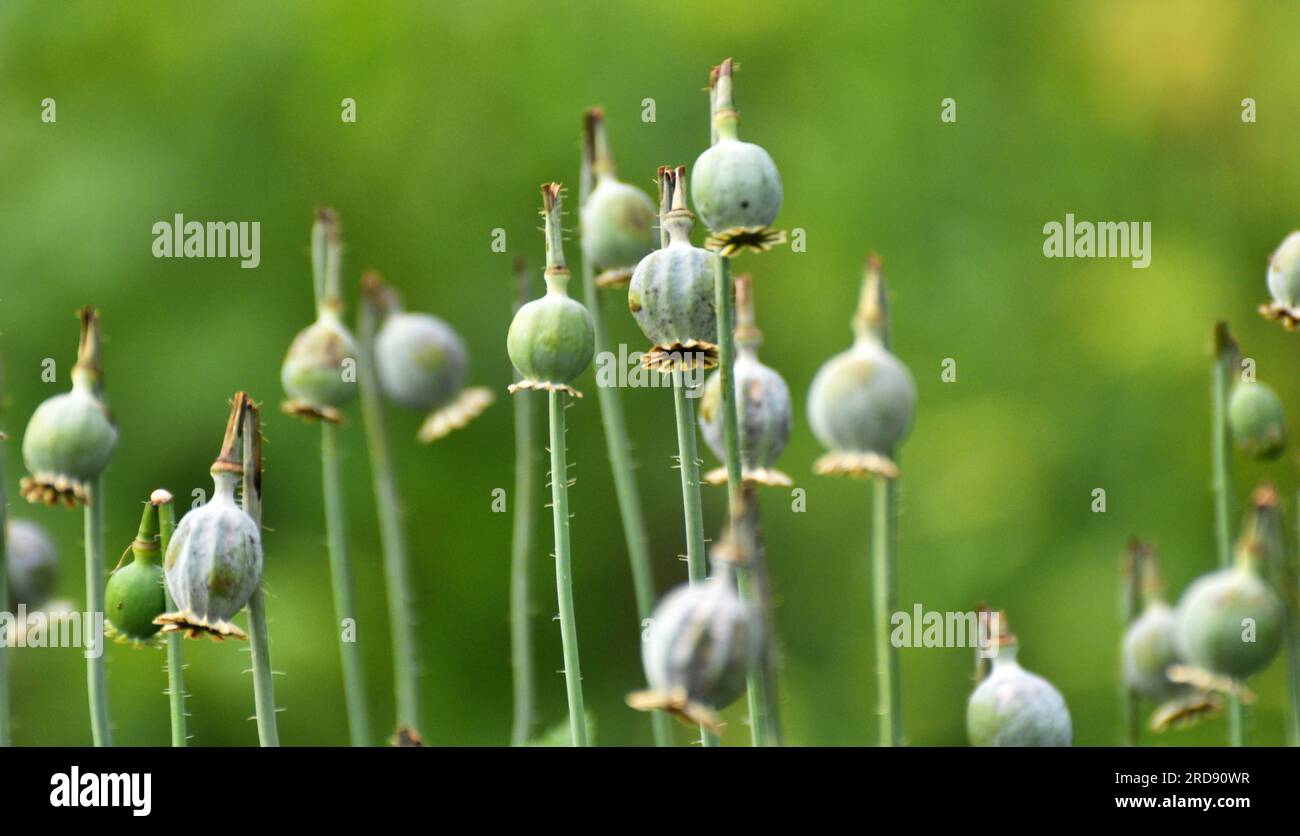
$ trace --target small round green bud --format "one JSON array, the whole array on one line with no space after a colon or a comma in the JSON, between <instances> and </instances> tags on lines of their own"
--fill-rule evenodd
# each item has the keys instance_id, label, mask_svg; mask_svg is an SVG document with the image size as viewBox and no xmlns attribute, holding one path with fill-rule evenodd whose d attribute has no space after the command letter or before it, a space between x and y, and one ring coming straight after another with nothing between
<instances>
[{"instance_id":1,"label":"small round green bud","mask_svg":"<svg viewBox=\"0 0 1300 836\"><path fill-rule=\"evenodd\" d=\"M291 399L285 408L295 414L314 415L337 421L339 408L356 396L355 376L356 348L353 338L334 310L325 307L316 321L296 335L287 353L281 369L282 386Z\"/></svg>"},{"instance_id":2,"label":"small round green bud","mask_svg":"<svg viewBox=\"0 0 1300 836\"><path fill-rule=\"evenodd\" d=\"M1300 317L1300 230L1288 235L1278 247L1270 258L1267 274L1267 286L1272 298L1272 304L1264 306L1262 310L1266 316L1281 319L1288 328L1293 328Z\"/></svg>"},{"instance_id":3,"label":"small round green bud","mask_svg":"<svg viewBox=\"0 0 1300 836\"><path fill-rule=\"evenodd\" d=\"M1128 628L1123 639L1123 676L1126 685L1153 702L1164 703L1188 695L1192 690L1189 685L1172 681L1168 675L1169 667L1185 662L1177 648L1176 630L1177 620L1174 610L1164 601L1150 601L1142 613Z\"/></svg>"},{"instance_id":4,"label":"small round green bud","mask_svg":"<svg viewBox=\"0 0 1300 836\"><path fill-rule=\"evenodd\" d=\"M1271 387L1259 382L1238 382L1233 386L1228 405L1228 422L1230 431L1237 448L1244 453L1260 460L1274 460L1285 450L1287 437L1284 410L1280 399Z\"/></svg>"},{"instance_id":5,"label":"small round green bud","mask_svg":"<svg viewBox=\"0 0 1300 836\"><path fill-rule=\"evenodd\" d=\"M665 369L690 368L699 363L709 368L717 363L717 323L714 292L716 257L712 252L690 245L690 233L695 221L686 204L685 167L672 168L660 168L660 187L671 196L671 208L663 219L669 241L666 246L649 254L637 264L628 289L629 310L654 348L646 356L646 365Z\"/></svg>"},{"instance_id":6,"label":"small round green bud","mask_svg":"<svg viewBox=\"0 0 1300 836\"><path fill-rule=\"evenodd\" d=\"M761 251L784 239L783 235L770 229L780 209L783 197L783 188L777 167L768 152L758 145L740 140L737 133L739 114L732 101L733 60L728 59L712 71L710 79L711 108L714 142L694 163L694 204L701 220L713 234L709 246L716 245L727 255L743 245Z\"/></svg>"},{"instance_id":7,"label":"small round green bud","mask_svg":"<svg viewBox=\"0 0 1300 836\"><path fill-rule=\"evenodd\" d=\"M1180 651L1194 666L1241 680L1265 668L1277 654L1282 638L1283 610L1282 603L1267 581L1246 565L1240 563L1234 567L1214 572L1195 581L1184 593L1177 610L1177 638Z\"/></svg>"},{"instance_id":8,"label":"small round green bud","mask_svg":"<svg viewBox=\"0 0 1300 836\"><path fill-rule=\"evenodd\" d=\"M29 611L38 609L50 598L56 583L58 572L58 559L53 543L48 536L37 524L27 520L13 519L8 522L6 554L6 569L8 584L8 610L15 613L19 604L23 604Z\"/></svg>"},{"instance_id":9,"label":"small round green bud","mask_svg":"<svg viewBox=\"0 0 1300 836\"><path fill-rule=\"evenodd\" d=\"M991 672L976 688L969 699L967 710L967 730L971 745L979 747L1064 747L1072 745L1072 725L1069 710L1060 692L1047 680L1021 667L1017 660L1017 646L1013 636L1003 636L1002 643L993 659Z\"/></svg>"},{"instance_id":10,"label":"small round green bud","mask_svg":"<svg viewBox=\"0 0 1300 836\"><path fill-rule=\"evenodd\" d=\"M468 361L466 349L458 334L443 320L428 314L397 311L387 316L375 340L375 362L378 379L384 394L403 407L426 412L444 406L453 401L463 388L467 373Z\"/></svg>"},{"instance_id":11,"label":"small round green bud","mask_svg":"<svg viewBox=\"0 0 1300 836\"><path fill-rule=\"evenodd\" d=\"M546 232L547 266L544 274L547 290L543 296L520 307L512 322L507 335L507 349L511 360L522 379L510 387L511 392L529 388L566 391L578 394L569 384L590 365L594 354L594 327L590 314L584 306L566 294L570 274L565 264L562 244L561 207L561 186L555 182L542 186Z\"/></svg>"},{"instance_id":12,"label":"small round green bud","mask_svg":"<svg viewBox=\"0 0 1300 836\"><path fill-rule=\"evenodd\" d=\"M213 466L214 496L206 504L190 511L181 519L170 541L165 558L166 583L178 611L159 617L167 630L185 630L192 636L206 632L217 638L232 636L243 639L247 635L230 621L243 607L261 582L263 558L260 534L256 524L234 499L239 474Z\"/></svg>"},{"instance_id":13,"label":"small round green bud","mask_svg":"<svg viewBox=\"0 0 1300 836\"><path fill-rule=\"evenodd\" d=\"M147 504L137 537L130 546L131 559L114 570L107 582L105 592L105 614L113 629L114 637L120 641L138 644L149 641L162 627L154 621L165 612L164 575L158 537L158 511L155 505Z\"/></svg>"},{"instance_id":14,"label":"small round green bud","mask_svg":"<svg viewBox=\"0 0 1300 836\"><path fill-rule=\"evenodd\" d=\"M660 709L671 711L685 720L716 728L716 711L731 704L745 692L747 675L760 664L763 650L763 621L756 610L738 597L730 571L725 570L701 584L678 586L656 606L641 653L650 690L629 696L629 704L641 710Z\"/></svg>"}]
</instances>

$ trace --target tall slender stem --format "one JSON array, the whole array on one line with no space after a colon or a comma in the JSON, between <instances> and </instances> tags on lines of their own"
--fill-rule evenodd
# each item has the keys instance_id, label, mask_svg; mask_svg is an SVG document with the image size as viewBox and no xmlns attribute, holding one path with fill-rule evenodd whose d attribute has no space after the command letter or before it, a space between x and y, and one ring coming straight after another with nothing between
<instances>
[{"instance_id":1,"label":"tall slender stem","mask_svg":"<svg viewBox=\"0 0 1300 836\"><path fill-rule=\"evenodd\" d=\"M339 456L337 426L322 420L322 472L327 542L336 619L335 629L339 630L340 652L351 746L358 747L369 745L369 717L364 682L364 675L357 640L353 586L346 544L345 516Z\"/></svg>"},{"instance_id":2,"label":"tall slender stem","mask_svg":"<svg viewBox=\"0 0 1300 836\"><path fill-rule=\"evenodd\" d=\"M103 618L105 588L104 565L104 515L103 476L96 477L90 487L90 502L84 507L84 525L87 609L92 618ZM101 631L96 656L87 659L88 688L93 742L96 746L112 746L108 704L103 636Z\"/></svg>"},{"instance_id":3,"label":"tall slender stem","mask_svg":"<svg viewBox=\"0 0 1300 836\"><path fill-rule=\"evenodd\" d=\"M872 568L873 582L873 610L877 676L877 693L880 715L880 746L897 746L903 744L903 726L899 654L890 639L892 614L897 610L896 533L895 519L897 496L897 480L877 475L873 480Z\"/></svg>"},{"instance_id":4,"label":"tall slender stem","mask_svg":"<svg viewBox=\"0 0 1300 836\"><path fill-rule=\"evenodd\" d=\"M770 578L767 572L757 493L753 485L745 485L742 494L742 513L736 523L741 541L747 544L749 560L737 573L737 585L739 594L759 609L765 628L765 650L760 670L752 673L747 681L752 741L755 746L783 746L780 726L779 703L777 696L777 672L778 664L773 613L771 609Z\"/></svg>"},{"instance_id":5,"label":"tall slender stem","mask_svg":"<svg viewBox=\"0 0 1300 836\"><path fill-rule=\"evenodd\" d=\"M523 746L529 741L535 721L536 682L532 632L531 557L532 552L534 487L535 475L533 397L529 390L519 390L514 396L515 478L510 587L510 617L514 695L514 709L511 740L512 746ZM530 297L528 272L521 258L516 265L516 312ZM515 380L522 377L516 372Z\"/></svg>"},{"instance_id":6,"label":"tall slender stem","mask_svg":"<svg viewBox=\"0 0 1300 836\"><path fill-rule=\"evenodd\" d=\"M1233 541L1232 518L1233 494L1231 464L1231 439L1227 421L1227 405L1238 354L1237 345L1224 322L1215 325L1214 340L1214 360L1212 370L1212 435L1213 489L1215 500L1215 518L1216 548L1220 569L1231 566ZM1229 738L1232 746L1242 746L1245 742L1245 708L1235 695L1228 695Z\"/></svg>"},{"instance_id":7,"label":"tall slender stem","mask_svg":"<svg viewBox=\"0 0 1300 836\"><path fill-rule=\"evenodd\" d=\"M556 583L572 744L577 747L584 747L588 745L573 590L570 545L568 487L566 453L564 392L551 389L549 396L549 423L551 467L550 479L552 495Z\"/></svg>"},{"instance_id":8,"label":"tall slender stem","mask_svg":"<svg viewBox=\"0 0 1300 836\"><path fill-rule=\"evenodd\" d=\"M634 473L621 395L617 387L597 384L596 393L630 567L639 625L647 624L653 611L655 592L648 537L637 480ZM602 301L595 280L594 266L584 254L581 269L583 299L592 316L594 335L594 352L597 357L610 354L610 342ZM584 206L593 184L593 168L598 136L604 127L594 123L599 116L594 110L587 113L586 140L583 145L579 206ZM669 746L672 742L670 719L663 711L651 712L652 732L656 746Z\"/></svg>"},{"instance_id":9,"label":"tall slender stem","mask_svg":"<svg viewBox=\"0 0 1300 836\"><path fill-rule=\"evenodd\" d=\"M188 739L185 701L184 668L181 632L171 632L166 635L168 689L171 739L172 747L186 747ZM156 490L150 500L159 507L159 545L164 557L176 525L174 501L170 493ZM176 610L168 586L164 582L163 587L166 613Z\"/></svg>"},{"instance_id":10,"label":"tall slender stem","mask_svg":"<svg viewBox=\"0 0 1300 836\"><path fill-rule=\"evenodd\" d=\"M1140 589L1143 585L1140 579L1145 571L1143 552L1146 546L1135 540L1130 542L1125 555L1121 576L1121 616L1120 620L1121 654L1120 697L1123 717L1124 743L1129 746L1139 746L1140 734L1140 697L1136 690L1125 683L1122 668L1124 636L1138 613L1140 605Z\"/></svg>"},{"instance_id":11,"label":"tall slender stem","mask_svg":"<svg viewBox=\"0 0 1300 836\"><path fill-rule=\"evenodd\" d=\"M1283 597L1287 608L1287 625L1286 644L1288 655L1288 680L1289 690L1287 735L1288 745L1300 748L1300 493L1298 493L1296 514L1297 536L1292 548L1283 552L1287 564L1281 575L1285 588Z\"/></svg>"},{"instance_id":12,"label":"tall slender stem","mask_svg":"<svg viewBox=\"0 0 1300 836\"><path fill-rule=\"evenodd\" d=\"M0 630L0 748L11 746L10 715L10 645L17 637ZM8 607L7 532L7 499L4 487L4 462L3 447L6 437L0 431L0 607Z\"/></svg>"},{"instance_id":13,"label":"tall slender stem","mask_svg":"<svg viewBox=\"0 0 1300 836\"><path fill-rule=\"evenodd\" d=\"M254 682L255 715L260 747L279 747L279 742L274 693L273 673L269 644L269 631L264 599L263 584L258 584L248 603L248 615L250 649ZM243 424L243 482L241 494L242 507L254 522L258 530L262 531L262 473L260 408L240 392L235 398L244 405Z\"/></svg>"},{"instance_id":14,"label":"tall slender stem","mask_svg":"<svg viewBox=\"0 0 1300 836\"><path fill-rule=\"evenodd\" d=\"M382 399L377 382L373 353L383 288L379 277L369 273L364 281L365 292L360 306L358 337L358 377L362 415L366 433L381 542L392 645L397 726L420 736L419 658L416 641L407 544L403 528L401 503L391 462L391 453L384 420Z\"/></svg>"}]
</instances>

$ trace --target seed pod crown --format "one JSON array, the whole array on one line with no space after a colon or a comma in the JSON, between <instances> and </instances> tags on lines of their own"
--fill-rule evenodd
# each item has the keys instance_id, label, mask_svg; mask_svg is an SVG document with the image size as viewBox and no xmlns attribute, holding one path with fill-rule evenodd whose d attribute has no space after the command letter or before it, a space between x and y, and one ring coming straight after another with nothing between
<instances>
[{"instance_id":1,"label":"seed pod crown","mask_svg":"<svg viewBox=\"0 0 1300 836\"><path fill-rule=\"evenodd\" d=\"M1266 279L1271 301L1261 306L1259 310L1267 318L1278 320L1289 330L1293 330L1300 321L1300 230L1288 235L1270 257Z\"/></svg>"},{"instance_id":2,"label":"seed pod crown","mask_svg":"<svg viewBox=\"0 0 1300 836\"><path fill-rule=\"evenodd\" d=\"M73 508L77 502L91 503L90 484L104 470L117 442L118 432L100 396L99 321L97 312L88 306L80 312L81 334L77 362L72 371L72 391L49 398L40 405L30 419L23 438L23 458L30 475L21 479L21 494L30 501L53 505L61 503Z\"/></svg>"},{"instance_id":3,"label":"seed pod crown","mask_svg":"<svg viewBox=\"0 0 1300 836\"><path fill-rule=\"evenodd\" d=\"M520 307L511 324L507 337L507 349L512 362L522 378L508 388L512 393L524 389L557 390L580 396L579 392L569 384L590 365L594 351L594 328L590 314L582 304L568 296L567 289L570 274L564 260L561 215L561 187L557 182L542 185L547 264L544 276L548 291L543 296Z\"/></svg>"}]
</instances>

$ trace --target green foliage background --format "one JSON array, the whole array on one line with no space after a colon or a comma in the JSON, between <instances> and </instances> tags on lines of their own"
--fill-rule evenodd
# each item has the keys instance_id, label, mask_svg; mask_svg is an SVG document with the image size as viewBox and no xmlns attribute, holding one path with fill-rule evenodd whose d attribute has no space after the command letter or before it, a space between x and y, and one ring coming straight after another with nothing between
<instances>
[{"instance_id":1,"label":"green foliage background","mask_svg":"<svg viewBox=\"0 0 1300 836\"><path fill-rule=\"evenodd\" d=\"M1296 224L1300 88L1295 83L1294 4L1189 2L879 3L686 2L582 3L10 3L0 4L0 351L5 369L6 489L16 495L21 429L37 403L68 385L79 305L102 309L108 396L123 435L107 477L110 557L129 544L141 503L153 488L206 489L231 394L242 387L267 405L266 577L283 742L334 745L347 740L323 539L316 430L279 414L281 353L312 313L307 243L312 207L327 202L342 213L351 293L363 266L379 267L409 303L454 322L473 351L473 380L502 394L482 420L428 449L413 442L418 417L390 409L420 602L427 740L441 744L502 744L509 738L510 684L507 596L510 515L491 512L491 491L512 486L510 367L504 351L513 257L541 263L537 184L555 178L576 185L580 112L603 103L623 177L650 189L657 164L692 162L708 141L706 82L710 65L734 54L743 135L770 149L787 185L780 225L807 230L807 252L741 258L736 269L754 271L765 356L796 393L796 430L782 463L807 493L807 512L792 513L788 494L768 492L764 510L785 660L782 693L789 741L803 745L874 742L865 484L816 478L803 398L818 364L846 346L864 251L882 252L893 294L896 348L918 379L919 418L904 451L901 602L961 611L984 599L1008 611L1026 665L1053 680L1069 700L1080 744L1117 743L1118 562L1130 534L1156 539L1174 592L1214 564L1209 476L1209 339L1213 320L1227 317L1263 379L1300 410L1295 337L1258 317L1267 254ZM569 410L577 606L588 702L605 744L649 743L648 721L623 706L623 695L643 685L629 577L594 396ZM351 546L376 742L391 731L389 649L373 498L356 414L344 432ZM685 577L671 399L662 389L625 391L661 590ZM16 653L14 739L21 744L88 744L83 664L76 649ZM187 642L194 743L254 744L251 681L242 647ZM972 654L959 648L903 651L907 736L917 744L962 744ZM163 653L110 647L111 711L119 744L166 744ZM1070 212L1081 219L1151 221L1155 238L1151 268L1134 271L1125 260L1045 260L1041 226ZM151 257L151 225L178 212L193 220L260 220L262 265ZM546 515L539 507L535 581L542 712L549 724L565 711ZM15 504L12 511L44 524L61 547L60 596L82 603L80 514ZM1282 662L1258 677L1253 740L1282 740ZM1295 456L1270 466L1237 462L1238 493L1267 477L1292 494ZM639 350L644 341L620 302L604 301L615 339ZM1222 743L1221 720L1160 742ZM722 494L706 496L709 530L719 527ZM743 709L734 709L727 741L744 742ZM959 122L940 124L940 100L956 98ZM342 98L358 100L358 123L339 121ZM1258 100L1258 124L1241 122L1242 98ZM44 97L57 99L57 125L39 121ZM40 382L45 357L58 361L58 384ZM958 382L939 381L943 358L957 360ZM495 227L507 230L508 254L489 249ZM1107 512L1091 513L1091 490L1107 490ZM656 122L640 121L644 98L656 100Z\"/></svg>"}]
</instances>

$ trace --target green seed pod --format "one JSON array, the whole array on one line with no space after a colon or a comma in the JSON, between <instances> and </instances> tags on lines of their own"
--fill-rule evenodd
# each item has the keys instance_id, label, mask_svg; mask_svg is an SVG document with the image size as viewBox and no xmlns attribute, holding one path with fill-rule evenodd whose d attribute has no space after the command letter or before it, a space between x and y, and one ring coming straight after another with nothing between
<instances>
[{"instance_id":1,"label":"green seed pod","mask_svg":"<svg viewBox=\"0 0 1300 836\"><path fill-rule=\"evenodd\" d=\"M98 315L91 307L81 310L81 339L77 362L72 371L72 391L46 399L30 418L23 440L23 457L30 475L22 480L21 493L30 501L54 505L61 501L72 508L78 501L90 504L89 485L105 468L117 441L118 433L108 412L100 398L99 337Z\"/></svg>"},{"instance_id":2,"label":"green seed pod","mask_svg":"<svg viewBox=\"0 0 1300 836\"><path fill-rule=\"evenodd\" d=\"M747 481L765 485L784 486L791 484L789 477L775 469L775 463L787 444L792 426L792 405L788 387L781 375L758 360L758 348L763 338L754 323L750 276L740 275L735 277L736 323L735 338L738 350L735 365L735 386L738 394L740 445L743 478ZM719 459L725 459L725 433L721 407L722 387L720 373L714 373L705 385L699 410L701 430L707 444ZM711 483L726 483L726 468L718 468L705 475L705 480Z\"/></svg>"},{"instance_id":3,"label":"green seed pod","mask_svg":"<svg viewBox=\"0 0 1300 836\"><path fill-rule=\"evenodd\" d=\"M50 598L57 580L58 568L57 556L53 543L45 532L35 523L25 520L12 519L7 523L6 568L8 583L8 612L16 612L18 605L22 604L30 611L38 609Z\"/></svg>"},{"instance_id":4,"label":"green seed pod","mask_svg":"<svg viewBox=\"0 0 1300 836\"><path fill-rule=\"evenodd\" d=\"M639 189L618 180L606 137L603 110L593 107L586 113L584 137L595 183L581 210L581 241L584 257L597 269L605 271L597 284L607 286L625 281L637 263L653 249L654 229L656 218L655 208L649 197Z\"/></svg>"},{"instance_id":5,"label":"green seed pod","mask_svg":"<svg viewBox=\"0 0 1300 836\"><path fill-rule=\"evenodd\" d=\"M1300 230L1288 235L1271 256L1267 273L1267 286L1273 301L1261 307L1261 313L1270 318L1279 319L1289 329L1293 329L1300 320Z\"/></svg>"},{"instance_id":6,"label":"green seed pod","mask_svg":"<svg viewBox=\"0 0 1300 836\"><path fill-rule=\"evenodd\" d=\"M670 711L687 721L716 729L716 711L729 705L746 692L746 676L760 664L763 650L763 625L759 613L737 595L730 569L724 563L722 570L703 583L678 586L655 607L641 654L650 690L629 696L628 703L639 710L661 709Z\"/></svg>"},{"instance_id":7,"label":"green seed pod","mask_svg":"<svg viewBox=\"0 0 1300 836\"><path fill-rule=\"evenodd\" d=\"M1125 684L1153 702L1165 703L1188 695L1192 690L1187 684L1172 681L1168 674L1169 667L1185 662L1177 648L1177 619L1174 611L1164 600L1152 600L1146 604L1142 613L1128 628L1123 639L1123 672Z\"/></svg>"},{"instance_id":8,"label":"green seed pod","mask_svg":"<svg viewBox=\"0 0 1300 836\"><path fill-rule=\"evenodd\" d=\"M335 309L324 307L316 321L296 335L284 360L281 371L282 386L291 399L286 405L286 410L298 415L318 417L338 421L338 409L356 396L355 375L355 342Z\"/></svg>"},{"instance_id":9,"label":"green seed pod","mask_svg":"<svg viewBox=\"0 0 1300 836\"><path fill-rule=\"evenodd\" d=\"M135 644L147 643L162 627L154 621L165 612L164 573L159 547L157 507L150 503L146 505L137 535L129 550L131 558L118 566L108 580L105 591L105 614L111 625L114 639Z\"/></svg>"},{"instance_id":10,"label":"green seed pod","mask_svg":"<svg viewBox=\"0 0 1300 836\"><path fill-rule=\"evenodd\" d=\"M1240 451L1257 459L1264 460L1275 460L1285 449L1287 437L1284 411L1281 401L1272 388L1263 383L1242 381L1233 386L1228 405L1228 425L1235 444Z\"/></svg>"},{"instance_id":11,"label":"green seed pod","mask_svg":"<svg viewBox=\"0 0 1300 836\"><path fill-rule=\"evenodd\" d=\"M442 320L432 315L399 311L390 313L377 334L375 348L375 361L378 380L385 395L407 409L427 411L447 405L461 392L466 378L468 361L464 344L457 333Z\"/></svg>"},{"instance_id":12,"label":"green seed pod","mask_svg":"<svg viewBox=\"0 0 1300 836\"><path fill-rule=\"evenodd\" d=\"M716 138L714 144L698 157L694 167L694 205L703 223L717 236L736 235L761 238L774 221L781 207L783 192L780 175L770 155L760 146L739 140L737 133L739 115L732 103L732 60L728 59L713 72L711 79L713 122ZM766 248L763 241L755 240L757 250Z\"/></svg>"},{"instance_id":13,"label":"green seed pod","mask_svg":"<svg viewBox=\"0 0 1300 836\"><path fill-rule=\"evenodd\" d=\"M159 618L168 631L185 630L192 636L206 632L219 639L228 636L244 639L246 635L230 621L243 607L261 582L263 557L259 531L255 523L235 500L235 489L241 475L237 472L222 468L221 460L213 467L214 495L208 503L185 514L177 526L168 547L165 560L166 581L177 611Z\"/></svg>"},{"instance_id":14,"label":"green seed pod","mask_svg":"<svg viewBox=\"0 0 1300 836\"><path fill-rule=\"evenodd\" d=\"M968 701L967 714L967 730L971 745L979 747L1063 747L1072 745L1072 726L1069 712L1061 693L1044 678L1026 670L1018 664L1016 639L1009 635L1001 635L1002 643L992 661L992 668L988 676L980 682Z\"/></svg>"},{"instance_id":15,"label":"green seed pod","mask_svg":"<svg viewBox=\"0 0 1300 836\"><path fill-rule=\"evenodd\" d=\"M830 451L815 465L818 473L896 477L895 451L911 427L916 399L915 385L905 365L888 350L884 287L877 260L870 260L854 325L856 337L852 348L828 360L815 375L809 391L808 416L813 435Z\"/></svg>"},{"instance_id":16,"label":"green seed pod","mask_svg":"<svg viewBox=\"0 0 1300 836\"><path fill-rule=\"evenodd\" d=\"M636 266L628 290L629 308L639 327L654 346L643 359L648 367L668 370L715 366L717 361L717 325L714 290L716 257L712 252L690 245L690 234L695 220L686 205L686 180L684 167L673 169L665 167L658 172L664 195L671 195L671 207L663 219L668 245L649 254Z\"/></svg>"},{"instance_id":17,"label":"green seed pod","mask_svg":"<svg viewBox=\"0 0 1300 836\"><path fill-rule=\"evenodd\" d=\"M547 287L546 295L521 306L513 319L507 337L508 354L522 379L508 388L512 392L527 388L566 391L575 395L580 394L568 384L590 365L594 352L594 329L591 315L583 305L567 295L569 272L565 265L562 242L561 209L561 187L556 182L542 186L546 232L547 266L544 275Z\"/></svg>"}]
</instances>

